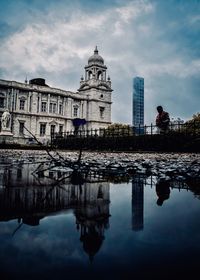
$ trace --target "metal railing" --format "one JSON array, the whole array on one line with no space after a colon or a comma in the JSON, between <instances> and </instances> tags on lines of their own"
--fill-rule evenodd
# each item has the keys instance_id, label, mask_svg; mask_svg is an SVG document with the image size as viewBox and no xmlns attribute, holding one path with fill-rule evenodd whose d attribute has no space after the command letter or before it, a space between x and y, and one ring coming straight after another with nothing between
<instances>
[{"instance_id":1,"label":"metal railing","mask_svg":"<svg viewBox=\"0 0 200 280\"><path fill-rule=\"evenodd\" d=\"M200 135L200 121L194 121L192 122L182 123L176 122L178 123L170 123L168 128L166 131L162 131L162 132L158 129L156 125L150 124L152 125L127 126L121 127L123 126L118 126L116 125L113 129L113 127L94 129L87 130L81 129L83 130L77 130L77 129L65 132L61 132L52 134L51 137L52 140L58 138L77 138L100 137L121 137L136 136L145 135L168 134L173 134L178 133L194 135Z\"/></svg>"}]
</instances>

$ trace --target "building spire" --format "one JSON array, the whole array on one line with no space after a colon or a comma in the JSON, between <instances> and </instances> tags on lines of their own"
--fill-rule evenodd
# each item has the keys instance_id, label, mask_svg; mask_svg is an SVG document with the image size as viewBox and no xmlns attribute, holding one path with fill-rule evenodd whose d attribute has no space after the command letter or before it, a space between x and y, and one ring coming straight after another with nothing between
<instances>
[{"instance_id":1,"label":"building spire","mask_svg":"<svg viewBox=\"0 0 200 280\"><path fill-rule=\"evenodd\" d=\"M94 54L98 54L98 50L96 45L94 52Z\"/></svg>"}]
</instances>

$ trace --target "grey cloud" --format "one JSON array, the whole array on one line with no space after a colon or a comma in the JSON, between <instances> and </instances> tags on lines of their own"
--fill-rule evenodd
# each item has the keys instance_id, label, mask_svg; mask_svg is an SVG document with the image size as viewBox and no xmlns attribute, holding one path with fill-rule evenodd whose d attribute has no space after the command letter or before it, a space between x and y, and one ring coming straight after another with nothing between
<instances>
[{"instance_id":1,"label":"grey cloud","mask_svg":"<svg viewBox=\"0 0 200 280\"><path fill-rule=\"evenodd\" d=\"M200 68L200 62L198 54L200 41L197 37L195 32L191 31L191 19L194 11L190 9L190 13L183 21L182 16L187 14L187 10L176 5L174 0L173 12L170 5L162 4L157 1L139 1L117 2L111 6L103 6L103 11L99 9L89 10L89 5L83 9L79 1L67 8L63 1L54 9L53 1L45 8L46 16L37 16L35 20L27 22L21 30L14 33L1 43L0 48L1 54L0 63L2 78L23 81L27 74L32 77L41 75L45 77L48 85L76 91L79 85L80 77L84 72L84 67L87 63L87 59L93 52L95 45L98 45L99 53L103 56L112 80L113 89L112 122L123 122L131 124L132 96L132 78L139 75L145 78L145 123L155 122L155 106L160 102L170 109L172 114L183 118L187 118L198 110L196 105L199 97L197 87ZM191 95L194 101L187 103L189 86ZM178 104L175 108L173 104L175 95L178 99ZM190 50L193 44L195 50ZM174 95L174 91L181 94ZM198 20L192 23L197 24ZM180 25L184 23L184 28Z\"/></svg>"}]
</instances>

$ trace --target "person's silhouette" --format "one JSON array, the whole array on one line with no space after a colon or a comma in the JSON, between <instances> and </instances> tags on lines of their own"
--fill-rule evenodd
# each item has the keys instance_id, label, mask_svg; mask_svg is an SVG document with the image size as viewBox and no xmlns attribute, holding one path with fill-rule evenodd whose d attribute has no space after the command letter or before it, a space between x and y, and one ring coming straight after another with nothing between
<instances>
[{"instance_id":1,"label":"person's silhouette","mask_svg":"<svg viewBox=\"0 0 200 280\"><path fill-rule=\"evenodd\" d=\"M168 199L169 199L170 195L170 185L169 181L158 181L156 185L156 192L158 197L157 201L157 205L162 206L163 202Z\"/></svg>"},{"instance_id":2,"label":"person's silhouette","mask_svg":"<svg viewBox=\"0 0 200 280\"><path fill-rule=\"evenodd\" d=\"M158 116L157 114L156 121L156 125L158 129L160 134L164 134L168 132L169 132L169 124L170 122L169 113L164 111L162 106L157 106Z\"/></svg>"}]
</instances>

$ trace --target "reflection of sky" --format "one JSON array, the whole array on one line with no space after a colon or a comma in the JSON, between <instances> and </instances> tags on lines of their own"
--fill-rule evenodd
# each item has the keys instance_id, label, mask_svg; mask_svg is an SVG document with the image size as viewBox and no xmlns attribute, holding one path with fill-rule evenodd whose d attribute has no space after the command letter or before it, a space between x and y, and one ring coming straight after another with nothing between
<instances>
[{"instance_id":1,"label":"reflection of sky","mask_svg":"<svg viewBox=\"0 0 200 280\"><path fill-rule=\"evenodd\" d=\"M41 221L39 226L35 227L24 225L19 229L13 237L11 236L14 230L17 226L17 222L13 221L8 223L1 223L1 228L5 225L6 231L1 236L1 265L9 270L10 265L12 265L12 271L18 270L20 266L26 270L28 265L28 271L32 273L36 270L38 271L49 270L49 264L52 268L61 265L72 266L78 262L84 260L78 233L76 232L75 223L75 217L71 214L61 214L63 215L49 217L42 220ZM6 258L4 257L6 252L9 252Z\"/></svg>"},{"instance_id":2,"label":"reflection of sky","mask_svg":"<svg viewBox=\"0 0 200 280\"><path fill-rule=\"evenodd\" d=\"M74 276L69 279L79 279L80 275L92 275L95 273L100 276L104 274L104 280L106 275L113 276L114 271L121 273L127 271L137 275L137 273L144 273L140 266L149 267L159 273L159 266L162 268L167 260L168 267L174 266L175 270L180 263L187 257L187 265L181 269L190 269L196 258L200 256L200 223L198 218L200 213L200 202L192 193L185 190L178 191L177 189L171 190L170 197L161 207L156 204L157 197L154 187L145 186L144 193L144 227L143 231L133 231L131 225L131 195L132 185L130 184L111 185L110 192L110 210L111 216L109 220L110 228L105 231L105 239L101 248L95 257L92 265L89 265L89 258L83 250L82 245L79 239L79 233L76 229L75 218L72 212L64 212L59 215L46 217L40 221L40 225L35 227L24 225L11 237L18 224L16 220L8 222L4 222L0 223L0 260L1 266L7 274L12 266L12 273L26 277L32 275L33 279L37 275L54 279L53 272L58 276L64 272Z\"/></svg>"}]
</instances>

